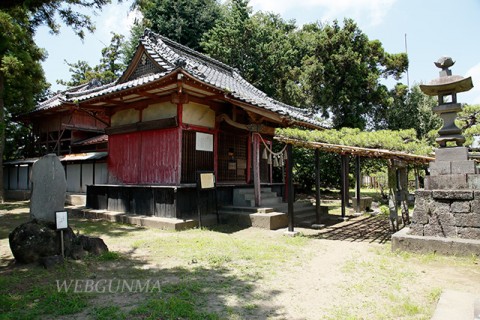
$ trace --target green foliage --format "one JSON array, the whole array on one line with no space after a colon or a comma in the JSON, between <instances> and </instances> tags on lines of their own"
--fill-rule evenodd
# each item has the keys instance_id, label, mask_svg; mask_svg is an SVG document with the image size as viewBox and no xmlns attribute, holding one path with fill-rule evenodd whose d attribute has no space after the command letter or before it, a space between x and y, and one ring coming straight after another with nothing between
<instances>
[{"instance_id":1,"label":"green foliage","mask_svg":"<svg viewBox=\"0 0 480 320\"><path fill-rule=\"evenodd\" d=\"M149 27L154 31L175 41L187 46L192 49L196 50L200 50L200 42L204 33L212 28L220 16L220 6L216 0L138 0L136 3L143 15L144 19L142 24Z\"/></svg>"},{"instance_id":2,"label":"green foliage","mask_svg":"<svg viewBox=\"0 0 480 320\"><path fill-rule=\"evenodd\" d=\"M59 17L67 26L71 27L75 34L84 39L84 30L94 32L95 28L89 16L73 9L80 7L99 9L103 6L111 2L110 0L36 0L32 1L18 0L2 0L0 4L0 10L11 13L20 10L28 11L28 26L32 31L41 25L46 25L50 28L51 32L57 34L61 26L56 21Z\"/></svg>"},{"instance_id":3,"label":"green foliage","mask_svg":"<svg viewBox=\"0 0 480 320\"><path fill-rule=\"evenodd\" d=\"M294 21L285 21L279 15L259 12L252 14L252 9L245 0L233 0L225 3L223 18L219 19L215 26L205 34L201 43L202 47L207 54L239 70L240 74L248 81L272 97L288 103L294 103L299 99L292 95L294 84L300 73L298 66L301 62L301 57L298 53L294 37L296 27Z\"/></svg>"},{"instance_id":4,"label":"green foliage","mask_svg":"<svg viewBox=\"0 0 480 320\"><path fill-rule=\"evenodd\" d=\"M390 92L391 96L391 103L384 105L377 110L372 126L376 129L382 129L399 130L412 128L416 130L419 139L428 137L428 133L433 130L437 130L441 127L442 121L433 111L433 107L437 106L437 102L434 97L428 96L421 92L419 85L415 85L409 90L405 85L397 84L395 88Z\"/></svg>"},{"instance_id":5,"label":"green foliage","mask_svg":"<svg viewBox=\"0 0 480 320\"><path fill-rule=\"evenodd\" d=\"M372 132L362 131L360 129L344 128L337 130L333 129L320 131L316 130L305 130L294 128L276 129L276 135L279 136L304 141L369 148L381 149L404 152L419 155L428 155L433 152L433 148L424 140L418 140L414 129L394 131L388 130L381 130ZM304 148L293 148L295 161L294 174L297 183L299 183L304 192L310 192L313 188L315 181L315 163L313 150ZM332 153L320 152L320 174L322 187L329 188L338 188L340 185L340 160L339 155ZM374 175L378 173L379 179L384 172L386 164L384 160L380 159L362 159L362 172L365 174ZM350 172L354 172L354 163L350 160ZM379 182L384 181L380 178Z\"/></svg>"},{"instance_id":6,"label":"green foliage","mask_svg":"<svg viewBox=\"0 0 480 320\"><path fill-rule=\"evenodd\" d=\"M480 105L464 105L462 111L458 115L456 122L457 126L463 130L463 134L466 139L465 145L471 145L473 141L473 137L480 134L480 127L479 123L480 117Z\"/></svg>"},{"instance_id":7,"label":"green foliage","mask_svg":"<svg viewBox=\"0 0 480 320\"><path fill-rule=\"evenodd\" d=\"M320 28L314 37L313 54L303 61L306 68L306 80L313 96L314 109L322 111L325 118L332 114L333 127L338 128L344 127L365 128L369 119L374 116L376 108L389 102L388 88L380 83L381 78L393 77L397 80L408 66L408 59L404 53L395 55L386 53L378 40L371 41L358 27L352 19L345 19L342 27L337 20Z\"/></svg>"},{"instance_id":8,"label":"green foliage","mask_svg":"<svg viewBox=\"0 0 480 320\"><path fill-rule=\"evenodd\" d=\"M144 33L146 26L142 21L136 21L133 25L130 31L130 34L127 40L123 43L122 48L123 53L124 57L123 58L123 64L128 65L134 55L139 44L139 39Z\"/></svg>"},{"instance_id":9,"label":"green foliage","mask_svg":"<svg viewBox=\"0 0 480 320\"><path fill-rule=\"evenodd\" d=\"M294 128L276 129L276 135L305 141L326 143L359 147L383 149L394 151L400 151L420 155L429 155L434 150L424 141L419 141L416 137L416 133L414 129L394 131L389 130L369 131L361 131L360 129L344 128L337 130L333 129L327 130L305 130Z\"/></svg>"},{"instance_id":10,"label":"green foliage","mask_svg":"<svg viewBox=\"0 0 480 320\"><path fill-rule=\"evenodd\" d=\"M64 62L69 66L69 70L71 73L71 80L67 81L61 80L57 80L57 83L68 86L76 86L93 81L97 81L102 84L113 82L120 76L125 66L123 63L124 59L124 55L123 46L124 36L122 35L112 33L112 38L109 46L102 49L102 57L99 64L95 67L91 67L88 62L80 60L75 63L70 63L66 61Z\"/></svg>"}]
</instances>

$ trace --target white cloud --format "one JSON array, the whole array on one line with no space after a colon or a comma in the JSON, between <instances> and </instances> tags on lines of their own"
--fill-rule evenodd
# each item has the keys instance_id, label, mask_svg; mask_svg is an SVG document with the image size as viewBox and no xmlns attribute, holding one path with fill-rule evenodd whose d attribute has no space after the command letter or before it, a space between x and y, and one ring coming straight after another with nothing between
<instances>
[{"instance_id":1,"label":"white cloud","mask_svg":"<svg viewBox=\"0 0 480 320\"><path fill-rule=\"evenodd\" d=\"M120 5L118 4L113 4L105 7L101 14L97 19L97 31L99 36L103 39L107 38L109 42L111 36L111 32L113 32L128 36L131 28L135 20L141 16L140 12L136 11L130 11L129 9L130 5L129 0Z\"/></svg>"},{"instance_id":2,"label":"white cloud","mask_svg":"<svg viewBox=\"0 0 480 320\"><path fill-rule=\"evenodd\" d=\"M474 86L468 93L470 98L469 104L480 104L480 63L478 63L467 71L465 76L468 77L468 76L472 77L472 79Z\"/></svg>"},{"instance_id":3,"label":"white cloud","mask_svg":"<svg viewBox=\"0 0 480 320\"><path fill-rule=\"evenodd\" d=\"M290 10L302 10L306 12L317 11L321 13L318 19L322 21L331 21L335 19L341 20L345 17L353 18L355 21L362 20L366 20L370 26L375 26L380 24L396 0L300 0L296 1L288 0L253 0L249 3L257 10L268 11L278 13L282 15Z\"/></svg>"}]
</instances>

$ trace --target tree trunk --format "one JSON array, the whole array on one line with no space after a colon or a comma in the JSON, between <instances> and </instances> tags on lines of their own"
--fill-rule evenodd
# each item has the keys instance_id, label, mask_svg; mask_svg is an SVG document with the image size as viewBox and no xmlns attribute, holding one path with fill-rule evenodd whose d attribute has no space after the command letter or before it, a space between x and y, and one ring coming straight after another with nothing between
<instances>
[{"instance_id":1,"label":"tree trunk","mask_svg":"<svg viewBox=\"0 0 480 320\"><path fill-rule=\"evenodd\" d=\"M0 72L0 203L4 203L4 190L3 167L3 159L5 143L5 121L4 116L5 118L4 111L4 94L5 90L4 89L5 83L4 76L2 72Z\"/></svg>"}]
</instances>

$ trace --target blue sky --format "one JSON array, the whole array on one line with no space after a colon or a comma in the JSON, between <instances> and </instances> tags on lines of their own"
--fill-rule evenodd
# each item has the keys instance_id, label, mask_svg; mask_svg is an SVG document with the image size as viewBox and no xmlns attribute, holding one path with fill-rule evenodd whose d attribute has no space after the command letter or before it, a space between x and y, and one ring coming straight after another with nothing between
<instances>
[{"instance_id":1,"label":"blue sky","mask_svg":"<svg viewBox=\"0 0 480 320\"><path fill-rule=\"evenodd\" d=\"M427 83L438 76L438 70L432 63L442 56L450 56L457 62L452 68L454 74L472 77L474 85L472 91L458 95L459 103L480 104L480 41L478 36L480 16L480 0L470 0L451 1L445 0L269 0L249 0L255 11L261 10L277 13L286 19L295 19L298 25L318 21L328 22L337 19L341 21L345 18L353 18L364 33L371 39L377 39L381 41L385 50L390 53L405 52L405 34L407 41L407 49L410 61L409 74L410 85L417 83ZM57 79L70 79L68 67L63 61L75 62L79 60L87 60L92 66L99 63L101 49L110 42L111 32L121 33L127 35L136 13L129 12L130 0L120 5L116 4L107 6L95 17L97 30L94 34L87 34L83 42L67 28L63 27L59 36L51 35L46 27L39 28L36 36L37 44L48 51L49 56L43 64L47 79L55 90L64 89L55 83ZM407 83L406 76L402 82Z\"/></svg>"}]
</instances>

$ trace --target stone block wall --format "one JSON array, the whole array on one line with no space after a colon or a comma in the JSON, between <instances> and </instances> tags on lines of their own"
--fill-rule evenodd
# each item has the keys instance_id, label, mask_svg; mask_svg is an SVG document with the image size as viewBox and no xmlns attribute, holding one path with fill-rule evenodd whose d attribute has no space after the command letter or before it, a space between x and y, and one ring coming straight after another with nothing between
<instances>
[{"instance_id":1,"label":"stone block wall","mask_svg":"<svg viewBox=\"0 0 480 320\"><path fill-rule=\"evenodd\" d=\"M420 236L433 236L454 238L475 239L480 239L480 190L418 190L416 193L415 205L412 218L412 222L410 226L410 234Z\"/></svg>"}]
</instances>

